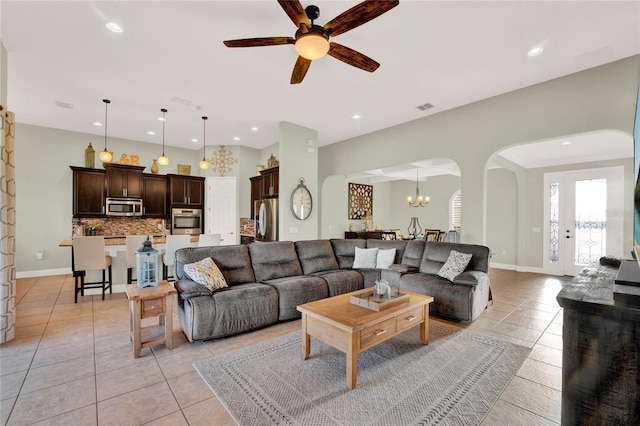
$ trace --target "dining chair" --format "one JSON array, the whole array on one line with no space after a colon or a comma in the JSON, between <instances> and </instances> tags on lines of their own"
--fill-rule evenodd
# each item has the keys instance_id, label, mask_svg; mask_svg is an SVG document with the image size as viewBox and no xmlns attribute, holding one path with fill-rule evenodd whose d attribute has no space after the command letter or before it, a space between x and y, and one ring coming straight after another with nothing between
<instances>
[{"instance_id":1,"label":"dining chair","mask_svg":"<svg viewBox=\"0 0 640 426\"><path fill-rule=\"evenodd\" d=\"M103 236L75 236L72 241L72 268L74 279L75 288L74 293L74 303L77 303L79 293L84 296L84 289L98 288L102 288L102 300L104 300L107 288L112 294L112 257L105 254L105 242ZM102 280L93 282L85 282L88 270L102 270ZM106 272L108 269L108 281L106 278Z\"/></svg>"},{"instance_id":2,"label":"dining chair","mask_svg":"<svg viewBox=\"0 0 640 426\"><path fill-rule=\"evenodd\" d=\"M221 234L200 234L199 237L198 243L198 247L213 246L219 246L220 242Z\"/></svg>"},{"instance_id":3,"label":"dining chair","mask_svg":"<svg viewBox=\"0 0 640 426\"><path fill-rule=\"evenodd\" d=\"M175 253L178 249L190 246L190 235L168 235L166 238L165 251L162 257L163 265L163 279L167 280L174 277L168 274L169 267L174 265Z\"/></svg>"},{"instance_id":4,"label":"dining chair","mask_svg":"<svg viewBox=\"0 0 640 426\"><path fill-rule=\"evenodd\" d=\"M128 284L138 281L133 275L133 270L136 266L136 251L141 248L143 243L147 237L146 235L126 235L126 252L127 274L127 282Z\"/></svg>"}]
</instances>

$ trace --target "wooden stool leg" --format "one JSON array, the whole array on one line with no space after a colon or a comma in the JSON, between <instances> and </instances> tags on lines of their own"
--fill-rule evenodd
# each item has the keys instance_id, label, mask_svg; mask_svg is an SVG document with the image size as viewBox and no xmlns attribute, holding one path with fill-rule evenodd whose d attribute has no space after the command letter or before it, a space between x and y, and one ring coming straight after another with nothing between
<instances>
[{"instance_id":1,"label":"wooden stool leg","mask_svg":"<svg viewBox=\"0 0 640 426\"><path fill-rule=\"evenodd\" d=\"M102 271L102 298L103 302L105 298L106 284L106 272L104 268Z\"/></svg>"}]
</instances>

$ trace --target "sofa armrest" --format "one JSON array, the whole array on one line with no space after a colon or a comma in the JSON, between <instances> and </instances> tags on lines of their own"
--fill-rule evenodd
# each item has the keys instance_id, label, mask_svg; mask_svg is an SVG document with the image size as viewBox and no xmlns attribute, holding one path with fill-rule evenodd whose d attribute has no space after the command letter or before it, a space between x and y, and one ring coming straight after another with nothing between
<instances>
[{"instance_id":1,"label":"sofa armrest","mask_svg":"<svg viewBox=\"0 0 640 426\"><path fill-rule=\"evenodd\" d=\"M467 270L456 276L452 283L457 284L473 286L477 286L478 285L488 278L487 274L481 271Z\"/></svg>"},{"instance_id":2,"label":"sofa armrest","mask_svg":"<svg viewBox=\"0 0 640 426\"><path fill-rule=\"evenodd\" d=\"M418 268L417 267L403 264L391 264L388 269L394 271L398 272L402 274L408 273L412 273L418 272Z\"/></svg>"},{"instance_id":3,"label":"sofa armrest","mask_svg":"<svg viewBox=\"0 0 640 426\"><path fill-rule=\"evenodd\" d=\"M181 299L184 300L190 299L195 297L206 296L211 296L211 293L207 287L203 285L197 283L191 280L185 279L175 281L174 285Z\"/></svg>"}]
</instances>

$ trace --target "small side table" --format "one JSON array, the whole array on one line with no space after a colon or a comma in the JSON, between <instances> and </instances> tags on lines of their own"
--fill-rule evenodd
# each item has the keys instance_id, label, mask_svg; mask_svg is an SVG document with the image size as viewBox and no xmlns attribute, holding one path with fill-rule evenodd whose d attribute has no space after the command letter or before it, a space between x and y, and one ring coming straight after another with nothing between
<instances>
[{"instance_id":1,"label":"small side table","mask_svg":"<svg viewBox=\"0 0 640 426\"><path fill-rule=\"evenodd\" d=\"M139 358L142 348L165 343L168 349L172 349L172 337L173 299L172 295L176 293L175 288L166 281L160 281L157 287L152 287L140 288L135 284L127 284L125 287L126 294L129 301L130 337L133 342L133 348L134 358ZM142 342L142 334L141 319L159 317L159 325L164 325L164 338Z\"/></svg>"}]
</instances>

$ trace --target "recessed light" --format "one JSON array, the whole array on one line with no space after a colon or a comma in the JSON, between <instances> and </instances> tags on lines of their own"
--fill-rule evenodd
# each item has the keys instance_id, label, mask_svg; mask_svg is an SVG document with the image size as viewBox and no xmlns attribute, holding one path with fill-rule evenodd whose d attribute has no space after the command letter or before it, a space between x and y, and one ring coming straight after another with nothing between
<instances>
[{"instance_id":1,"label":"recessed light","mask_svg":"<svg viewBox=\"0 0 640 426\"><path fill-rule=\"evenodd\" d=\"M357 114L355 114L351 117L354 119L360 119L361 117L361 115Z\"/></svg>"},{"instance_id":2,"label":"recessed light","mask_svg":"<svg viewBox=\"0 0 640 426\"><path fill-rule=\"evenodd\" d=\"M544 50L542 46L536 46L528 51L527 54L529 56L536 56L540 55L543 51Z\"/></svg>"},{"instance_id":3,"label":"recessed light","mask_svg":"<svg viewBox=\"0 0 640 426\"><path fill-rule=\"evenodd\" d=\"M123 32L123 28L121 26L114 22L110 22L106 24L106 27L111 31L117 33L121 33Z\"/></svg>"},{"instance_id":4,"label":"recessed light","mask_svg":"<svg viewBox=\"0 0 640 426\"><path fill-rule=\"evenodd\" d=\"M198 139L194 138L190 140L192 141L190 142L197 143L198 141Z\"/></svg>"},{"instance_id":5,"label":"recessed light","mask_svg":"<svg viewBox=\"0 0 640 426\"><path fill-rule=\"evenodd\" d=\"M241 138L236 136L234 137L233 138L234 141L239 141L240 139Z\"/></svg>"},{"instance_id":6,"label":"recessed light","mask_svg":"<svg viewBox=\"0 0 640 426\"><path fill-rule=\"evenodd\" d=\"M166 121L166 118L164 117L158 117L157 120L160 121Z\"/></svg>"},{"instance_id":7,"label":"recessed light","mask_svg":"<svg viewBox=\"0 0 640 426\"><path fill-rule=\"evenodd\" d=\"M254 126L249 129L255 132L256 132L260 129L258 127Z\"/></svg>"},{"instance_id":8,"label":"recessed light","mask_svg":"<svg viewBox=\"0 0 640 426\"><path fill-rule=\"evenodd\" d=\"M93 125L96 126L101 127L104 125L100 122L94 122Z\"/></svg>"},{"instance_id":9,"label":"recessed light","mask_svg":"<svg viewBox=\"0 0 640 426\"><path fill-rule=\"evenodd\" d=\"M561 145L566 146L572 144L572 141L563 141L561 144Z\"/></svg>"},{"instance_id":10,"label":"recessed light","mask_svg":"<svg viewBox=\"0 0 640 426\"><path fill-rule=\"evenodd\" d=\"M153 131L147 131L147 134L150 135L155 135L155 132Z\"/></svg>"}]
</instances>

